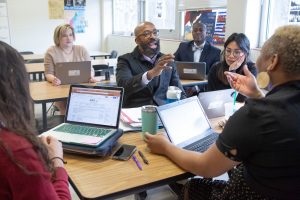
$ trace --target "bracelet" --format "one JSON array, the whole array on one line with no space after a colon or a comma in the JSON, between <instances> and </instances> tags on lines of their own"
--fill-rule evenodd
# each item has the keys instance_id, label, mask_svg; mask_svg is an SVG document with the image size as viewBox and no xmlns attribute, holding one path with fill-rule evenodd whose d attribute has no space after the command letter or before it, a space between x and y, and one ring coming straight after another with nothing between
<instances>
[{"instance_id":1,"label":"bracelet","mask_svg":"<svg viewBox=\"0 0 300 200\"><path fill-rule=\"evenodd\" d=\"M67 160L66 162L63 158L59 157L54 157L49 160L53 161L55 159L59 159L60 160L65 164L67 164Z\"/></svg>"}]
</instances>

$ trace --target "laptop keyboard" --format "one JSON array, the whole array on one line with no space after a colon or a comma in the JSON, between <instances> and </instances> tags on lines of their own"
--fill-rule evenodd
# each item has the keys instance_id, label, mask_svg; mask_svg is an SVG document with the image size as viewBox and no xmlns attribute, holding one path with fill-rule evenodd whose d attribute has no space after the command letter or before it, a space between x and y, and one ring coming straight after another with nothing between
<instances>
[{"instance_id":1,"label":"laptop keyboard","mask_svg":"<svg viewBox=\"0 0 300 200\"><path fill-rule=\"evenodd\" d=\"M186 147L184 149L190 150L198 152L204 152L215 142L218 137L218 134L216 133L214 133L202 139L201 140Z\"/></svg>"},{"instance_id":2,"label":"laptop keyboard","mask_svg":"<svg viewBox=\"0 0 300 200\"><path fill-rule=\"evenodd\" d=\"M94 127L90 127L78 125L70 124L65 124L53 130L56 131L70 133L75 134L86 135L98 137L102 137L104 136L112 130L113 129L98 128Z\"/></svg>"}]
</instances>

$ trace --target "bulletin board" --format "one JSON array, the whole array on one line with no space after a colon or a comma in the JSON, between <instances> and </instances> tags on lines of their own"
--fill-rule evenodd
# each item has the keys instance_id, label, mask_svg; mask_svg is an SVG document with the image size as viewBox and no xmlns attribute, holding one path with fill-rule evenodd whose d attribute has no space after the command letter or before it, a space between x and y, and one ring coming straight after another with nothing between
<instances>
[{"instance_id":1,"label":"bulletin board","mask_svg":"<svg viewBox=\"0 0 300 200\"><path fill-rule=\"evenodd\" d=\"M209 10L204 10L185 11L184 28L184 39L187 40L193 40L192 35L192 27L193 23L200 22L206 24L207 28L207 41L215 45L223 45L225 41L225 34L226 16L227 14L226 9L213 9Z\"/></svg>"}]
</instances>

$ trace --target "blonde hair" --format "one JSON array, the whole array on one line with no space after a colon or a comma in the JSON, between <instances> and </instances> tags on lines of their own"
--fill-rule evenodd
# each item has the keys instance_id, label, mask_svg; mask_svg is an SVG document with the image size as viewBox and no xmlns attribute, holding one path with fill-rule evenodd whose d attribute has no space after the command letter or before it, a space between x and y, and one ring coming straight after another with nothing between
<instances>
[{"instance_id":1,"label":"blonde hair","mask_svg":"<svg viewBox=\"0 0 300 200\"><path fill-rule=\"evenodd\" d=\"M59 46L60 39L62 38L63 33L67 30L71 30L73 35L74 41L75 39L75 35L74 28L69 24L64 24L57 26L55 29L53 38L54 40L55 45L58 46Z\"/></svg>"},{"instance_id":2,"label":"blonde hair","mask_svg":"<svg viewBox=\"0 0 300 200\"><path fill-rule=\"evenodd\" d=\"M263 54L265 54L265 56L271 56L275 54L278 54L279 60L279 65L283 67L283 70L287 73L292 74L296 73L299 74L300 72L300 26L298 25L288 25L280 27L275 31L275 32L265 43L263 49Z\"/></svg>"}]
</instances>

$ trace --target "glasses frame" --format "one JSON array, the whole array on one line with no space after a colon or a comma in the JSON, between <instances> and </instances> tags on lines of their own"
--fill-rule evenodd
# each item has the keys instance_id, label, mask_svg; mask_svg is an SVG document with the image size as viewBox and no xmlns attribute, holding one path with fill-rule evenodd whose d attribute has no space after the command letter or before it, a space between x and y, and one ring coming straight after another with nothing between
<instances>
[{"instance_id":1,"label":"glasses frame","mask_svg":"<svg viewBox=\"0 0 300 200\"><path fill-rule=\"evenodd\" d=\"M159 30L155 29L153 31L147 30L137 36L137 37L144 36L144 38L150 38L153 34L153 36L158 37L159 35Z\"/></svg>"},{"instance_id":2,"label":"glasses frame","mask_svg":"<svg viewBox=\"0 0 300 200\"><path fill-rule=\"evenodd\" d=\"M226 48L224 52L224 55L228 57L231 55L232 55L236 58L240 57L243 53L244 54L245 53L241 50L234 49L236 50L234 50Z\"/></svg>"}]
</instances>

